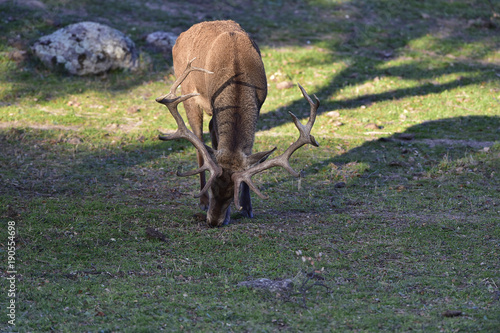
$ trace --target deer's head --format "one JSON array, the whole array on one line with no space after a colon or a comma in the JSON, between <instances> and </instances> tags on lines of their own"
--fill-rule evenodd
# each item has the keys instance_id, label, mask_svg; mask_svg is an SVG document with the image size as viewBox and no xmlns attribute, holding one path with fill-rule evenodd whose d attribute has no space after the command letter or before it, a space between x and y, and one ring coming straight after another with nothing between
<instances>
[{"instance_id":1,"label":"deer's head","mask_svg":"<svg viewBox=\"0 0 500 333\"><path fill-rule=\"evenodd\" d=\"M178 176L192 176L209 170L210 176L204 187L195 197L208 193L209 197L209 205L207 215L207 221L210 226L220 226L229 222L230 206L233 201L238 210L244 210L246 201L244 197L248 191L241 191L247 186L260 197L266 199L267 197L260 192L251 179L252 176L270 168L279 166L284 168L295 177L301 176L289 165L289 158L296 150L306 144L318 146L317 141L310 133L314 123L319 105L319 101L316 97L314 102L303 87L299 85L303 95L310 105L310 116L306 125L301 124L297 117L289 112L300 134L299 138L281 155L268 160L268 158L276 148L268 151L247 155L241 152L227 151L223 149L216 150L207 146L192 132L186 126L177 109L178 104L199 94L193 93L180 96L176 96L176 90L191 72L200 71L210 75L214 74L204 69L191 66L194 59L189 62L185 71L173 84L169 93L156 99L158 103L165 104L176 121L178 128L176 132L170 135L160 135L160 140L186 139L192 143L202 156L204 163L200 168L184 173L177 173Z\"/></svg>"}]
</instances>

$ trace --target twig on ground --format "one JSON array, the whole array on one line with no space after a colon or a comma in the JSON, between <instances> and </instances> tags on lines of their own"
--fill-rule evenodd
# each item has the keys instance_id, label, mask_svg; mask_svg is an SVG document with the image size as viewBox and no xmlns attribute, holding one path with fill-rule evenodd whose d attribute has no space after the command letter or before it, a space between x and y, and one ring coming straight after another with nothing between
<instances>
[{"instance_id":1,"label":"twig on ground","mask_svg":"<svg viewBox=\"0 0 500 333\"><path fill-rule=\"evenodd\" d=\"M312 284L308 285L309 281L313 279L319 279L323 280L325 279L321 276L316 274L315 271L309 272L311 273L306 273L306 271L304 271L305 278L301 285L298 289L298 293L291 295L292 296L296 296L301 295L302 297L302 304L303 308L307 309L306 298L306 294L312 287L317 286L323 287L326 288L326 292L329 293L331 292L330 288L325 284L322 282L315 282Z\"/></svg>"}]
</instances>

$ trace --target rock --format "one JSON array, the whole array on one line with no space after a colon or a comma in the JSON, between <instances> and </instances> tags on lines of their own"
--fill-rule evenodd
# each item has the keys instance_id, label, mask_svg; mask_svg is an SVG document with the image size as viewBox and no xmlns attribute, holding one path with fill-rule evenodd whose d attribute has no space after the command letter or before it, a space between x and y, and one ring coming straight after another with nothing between
<instances>
[{"instance_id":1,"label":"rock","mask_svg":"<svg viewBox=\"0 0 500 333\"><path fill-rule=\"evenodd\" d=\"M37 40L32 47L33 52L47 66L51 68L61 66L71 74L78 75L98 74L113 69L135 69L138 65L138 52L132 40L119 31L102 24L91 22L82 22L67 26Z\"/></svg>"},{"instance_id":2,"label":"rock","mask_svg":"<svg viewBox=\"0 0 500 333\"><path fill-rule=\"evenodd\" d=\"M293 87L296 85L292 82L288 81L283 81L285 82L281 82L276 85L277 89L288 89Z\"/></svg>"},{"instance_id":3,"label":"rock","mask_svg":"<svg viewBox=\"0 0 500 333\"><path fill-rule=\"evenodd\" d=\"M171 51L178 37L179 36L175 34L170 32L157 31L147 35L146 40L147 44L148 44L163 52L167 53Z\"/></svg>"}]
</instances>

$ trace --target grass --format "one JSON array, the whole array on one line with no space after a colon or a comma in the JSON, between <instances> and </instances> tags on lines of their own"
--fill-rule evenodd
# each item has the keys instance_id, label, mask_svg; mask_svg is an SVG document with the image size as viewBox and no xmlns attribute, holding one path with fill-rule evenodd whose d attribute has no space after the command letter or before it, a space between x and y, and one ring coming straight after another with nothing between
<instances>
[{"instance_id":1,"label":"grass","mask_svg":"<svg viewBox=\"0 0 500 333\"><path fill-rule=\"evenodd\" d=\"M147 1L96 2L89 0L59 2L49 0L42 2L0 1L0 204L2 276L7 278L7 222L16 221L16 326L9 326L3 309L0 331L12 332L77 331L100 332L201 331L284 331L497 332L500 327L500 219L500 99L499 8L495 2L475 0L445 1L257 1L171 2ZM195 149L185 141L159 142L158 131L175 129L175 122L153 98L164 94L172 80L171 58L146 47L143 35L158 30L181 32L200 20L233 18L254 36L261 48L269 84L269 96L262 109L254 150L261 151L276 146L281 152L296 138L296 131L287 114L288 109L306 120L309 108L297 88L278 90L275 85L283 81L299 82L323 103L313 131L321 147L304 147L292 156L292 166L307 176L297 181L278 169L254 176L254 181L270 199L253 198L256 218L247 220L233 213L234 223L219 229L209 229L201 219L194 194L198 185L196 177L176 178L176 168L190 169L195 166ZM141 50L143 66L136 72L111 72L100 76L76 77L48 70L30 54L29 47L36 39L72 22L91 20L113 26L131 36ZM261 278L294 280L294 288L283 292L238 287L237 283ZM165 242L147 237L146 227L154 227L167 237Z\"/></svg>"}]
</instances>

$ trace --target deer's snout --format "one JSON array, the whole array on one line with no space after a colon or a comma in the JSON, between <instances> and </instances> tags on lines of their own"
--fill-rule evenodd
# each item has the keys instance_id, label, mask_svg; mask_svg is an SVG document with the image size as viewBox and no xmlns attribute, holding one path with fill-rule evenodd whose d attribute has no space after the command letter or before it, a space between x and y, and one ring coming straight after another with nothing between
<instances>
[{"instance_id":1,"label":"deer's snout","mask_svg":"<svg viewBox=\"0 0 500 333\"><path fill-rule=\"evenodd\" d=\"M207 215L207 222L210 227L221 227L221 226L229 224L230 220L230 209L229 204L224 211L212 211L209 206L209 209Z\"/></svg>"}]
</instances>

